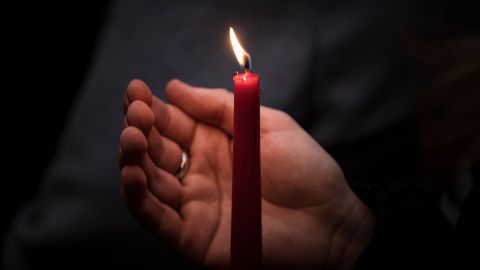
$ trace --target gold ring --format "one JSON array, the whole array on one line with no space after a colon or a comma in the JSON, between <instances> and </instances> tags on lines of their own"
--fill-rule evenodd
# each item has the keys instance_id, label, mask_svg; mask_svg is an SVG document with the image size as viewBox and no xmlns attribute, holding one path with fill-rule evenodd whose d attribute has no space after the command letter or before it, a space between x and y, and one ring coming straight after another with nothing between
<instances>
[{"instance_id":1,"label":"gold ring","mask_svg":"<svg viewBox=\"0 0 480 270\"><path fill-rule=\"evenodd\" d=\"M189 167L190 162L190 158L186 151L182 151L182 160L180 165L175 175L179 180L183 180L181 179L187 174Z\"/></svg>"}]
</instances>

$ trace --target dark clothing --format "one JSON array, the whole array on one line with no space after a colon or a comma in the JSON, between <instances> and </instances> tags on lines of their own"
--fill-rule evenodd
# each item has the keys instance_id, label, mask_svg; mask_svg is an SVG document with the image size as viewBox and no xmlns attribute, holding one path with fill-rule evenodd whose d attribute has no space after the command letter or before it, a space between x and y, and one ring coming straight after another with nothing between
<instances>
[{"instance_id":1,"label":"dark clothing","mask_svg":"<svg viewBox=\"0 0 480 270\"><path fill-rule=\"evenodd\" d=\"M252 57L254 70L261 75L262 104L289 112L339 162L349 182L377 195L387 196L394 206L387 214L398 220L410 221L402 235L412 235L420 244L443 235L444 228L435 205L429 202L420 207L428 199L421 196L408 197L406 187L415 186L415 179L419 179L418 139L416 118L417 96L423 86L422 75L409 57L402 44L401 31L408 19L401 1L370 0L366 1L266 1L262 3L243 1L241 6L237 1L124 1L113 3L90 71L61 140L55 160L45 176L37 198L20 212L13 225L4 250L6 269L84 269L101 267L142 269L148 266L176 269L187 264L167 250L138 225L125 208L120 197L120 180L117 162L118 139L122 124L121 100L127 83L133 78L141 78L149 84L156 95L163 97L164 84L171 78L175 77L197 86L232 88L232 75L238 68L227 39L228 27L233 26ZM400 194L397 198L383 186L399 185ZM419 254L432 252L427 245L417 246ZM388 241L398 241L393 235ZM423 232L431 232L426 239Z\"/></svg>"}]
</instances>

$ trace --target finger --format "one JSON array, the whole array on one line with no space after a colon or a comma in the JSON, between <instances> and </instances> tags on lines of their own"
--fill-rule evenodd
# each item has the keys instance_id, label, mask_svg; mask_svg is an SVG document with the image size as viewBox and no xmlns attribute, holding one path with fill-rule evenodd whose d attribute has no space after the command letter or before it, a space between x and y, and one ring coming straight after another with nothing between
<instances>
[{"instance_id":1,"label":"finger","mask_svg":"<svg viewBox=\"0 0 480 270\"><path fill-rule=\"evenodd\" d=\"M154 113L155 117L155 126L159 133L170 139L178 144L185 149L189 149L194 134L196 122L190 116L186 115L183 111L179 109L174 106L169 105L157 98L154 98L152 102L152 109Z\"/></svg>"},{"instance_id":2,"label":"finger","mask_svg":"<svg viewBox=\"0 0 480 270\"><path fill-rule=\"evenodd\" d=\"M148 140L148 152L153 162L159 167L171 174L175 174L180 166L182 157L182 150L180 146L176 143L169 139L165 137L160 135L156 129L151 129Z\"/></svg>"},{"instance_id":3,"label":"finger","mask_svg":"<svg viewBox=\"0 0 480 270\"><path fill-rule=\"evenodd\" d=\"M163 239L168 244L175 247L178 245L182 226L182 220L177 212L171 208L160 202L152 195L147 187L147 181L145 173L141 167L133 165L129 165L122 168L121 172L122 182L122 195L127 206L133 215L147 228L153 233Z\"/></svg>"},{"instance_id":4,"label":"finger","mask_svg":"<svg viewBox=\"0 0 480 270\"><path fill-rule=\"evenodd\" d=\"M121 148L119 160L120 166L122 167L128 164L139 164L142 160L148 144L146 139L143 133L136 127L131 126L126 128L121 132L120 139L120 146Z\"/></svg>"},{"instance_id":5,"label":"finger","mask_svg":"<svg viewBox=\"0 0 480 270\"><path fill-rule=\"evenodd\" d=\"M122 105L124 113L126 113L129 106L133 101L138 100L142 101L149 105L150 107L152 98L152 94L149 88L143 81L137 79L133 79L135 80L130 81L125 92L123 99Z\"/></svg>"},{"instance_id":6,"label":"finger","mask_svg":"<svg viewBox=\"0 0 480 270\"><path fill-rule=\"evenodd\" d=\"M179 210L180 205L182 196L182 187L180 182L178 178L164 170L156 166L152 160L146 155L143 164L143 168L145 173L147 177L147 185L150 191L160 202L164 203L168 206L175 210Z\"/></svg>"},{"instance_id":7,"label":"finger","mask_svg":"<svg viewBox=\"0 0 480 270\"><path fill-rule=\"evenodd\" d=\"M212 90L193 87L185 83L178 80L171 80L166 87L166 92L168 100L173 104L189 115L198 120L222 129L229 134L233 134L233 95L225 90L222 89Z\"/></svg>"},{"instance_id":8,"label":"finger","mask_svg":"<svg viewBox=\"0 0 480 270\"><path fill-rule=\"evenodd\" d=\"M145 134L148 135L154 123L155 119L154 113L153 113L151 108L147 104L142 101L137 100L129 105L127 112L126 118L128 125L137 127L139 129Z\"/></svg>"},{"instance_id":9,"label":"finger","mask_svg":"<svg viewBox=\"0 0 480 270\"><path fill-rule=\"evenodd\" d=\"M125 93L126 99L123 101L126 103L126 107L127 107L132 103L137 100L145 102L149 107L152 103L153 96L151 91L150 89L146 84L146 83L141 80L137 79L133 79L128 85L127 87L126 94Z\"/></svg>"}]
</instances>

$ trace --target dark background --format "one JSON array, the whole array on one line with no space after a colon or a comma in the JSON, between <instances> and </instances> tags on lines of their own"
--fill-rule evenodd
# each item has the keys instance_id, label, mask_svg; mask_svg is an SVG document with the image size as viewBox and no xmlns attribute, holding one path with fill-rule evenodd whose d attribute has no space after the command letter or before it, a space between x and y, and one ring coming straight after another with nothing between
<instances>
[{"instance_id":1,"label":"dark background","mask_svg":"<svg viewBox=\"0 0 480 270\"><path fill-rule=\"evenodd\" d=\"M57 142L69 113L73 99L81 86L92 56L97 38L101 33L101 27L108 12L110 1L85 2L27 3L20 1L14 5L8 4L3 5L2 57L3 71L1 92L2 102L1 110L2 152L2 175L1 179L2 219L0 226L0 244L15 213L22 205L34 196L47 165L54 154ZM478 5L476 0L449 1L448 20L452 23L469 28L479 29ZM471 235L464 234L462 240L468 239ZM472 227L471 219L464 222ZM473 231L479 228L472 228L464 231Z\"/></svg>"},{"instance_id":2,"label":"dark background","mask_svg":"<svg viewBox=\"0 0 480 270\"><path fill-rule=\"evenodd\" d=\"M3 60L5 72L2 81L2 139L3 143L2 182L2 219L0 230L0 242L4 237L5 233L17 209L34 195L44 172L55 151L57 142L75 96L82 83L93 53L96 40L101 31L102 25L111 1L66 1L55 3L39 2L21 3L4 7L3 11L10 14L4 15Z\"/></svg>"}]
</instances>

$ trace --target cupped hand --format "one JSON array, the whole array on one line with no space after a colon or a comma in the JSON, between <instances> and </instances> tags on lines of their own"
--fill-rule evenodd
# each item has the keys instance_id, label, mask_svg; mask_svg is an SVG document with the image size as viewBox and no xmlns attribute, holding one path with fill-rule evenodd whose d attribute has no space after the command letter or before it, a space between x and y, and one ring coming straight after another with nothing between
<instances>
[{"instance_id":1,"label":"cupped hand","mask_svg":"<svg viewBox=\"0 0 480 270\"><path fill-rule=\"evenodd\" d=\"M133 80L127 88L124 101L125 127L120 136L120 163L124 201L132 213L148 230L175 250L192 260L208 267L226 269L229 265L230 248L233 108L233 95L225 90L196 88L174 79L165 87L169 105L154 97L147 85L139 80ZM328 268L347 269L351 267L373 234L374 218L371 212L354 194L349 188L338 165L291 117L280 111L262 107L260 112L261 126L260 136L261 146L263 258L264 268L281 269L293 269ZM174 176L181 162L182 149L190 153L191 163L188 173L181 181Z\"/></svg>"}]
</instances>

